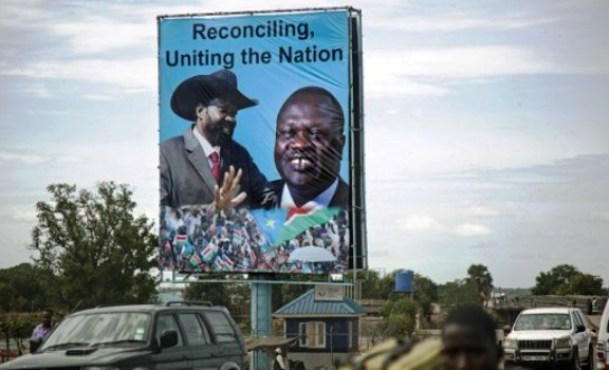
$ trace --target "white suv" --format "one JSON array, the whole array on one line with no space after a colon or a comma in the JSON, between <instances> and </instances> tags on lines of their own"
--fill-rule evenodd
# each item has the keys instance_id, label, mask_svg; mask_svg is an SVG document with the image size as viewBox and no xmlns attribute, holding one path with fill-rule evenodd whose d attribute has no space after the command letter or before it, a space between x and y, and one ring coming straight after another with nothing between
<instances>
[{"instance_id":1,"label":"white suv","mask_svg":"<svg viewBox=\"0 0 609 370\"><path fill-rule=\"evenodd\" d=\"M592 366L593 351L591 342L592 333L582 312L578 308L558 307L554 308L537 308L524 310L518 316L511 331L503 342L505 363L529 367L566 365L570 369L576 370L581 368L590 370Z\"/></svg>"},{"instance_id":2,"label":"white suv","mask_svg":"<svg viewBox=\"0 0 609 370\"><path fill-rule=\"evenodd\" d=\"M597 369L601 370L609 370L609 306L609 302L605 304L605 305L600 322L598 331L597 344Z\"/></svg>"}]
</instances>

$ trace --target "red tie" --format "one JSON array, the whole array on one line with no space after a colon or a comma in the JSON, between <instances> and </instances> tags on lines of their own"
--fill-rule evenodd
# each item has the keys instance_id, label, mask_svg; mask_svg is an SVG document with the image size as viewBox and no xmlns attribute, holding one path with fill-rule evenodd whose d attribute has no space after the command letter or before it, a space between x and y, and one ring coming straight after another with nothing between
<instances>
[{"instance_id":1,"label":"red tie","mask_svg":"<svg viewBox=\"0 0 609 370\"><path fill-rule=\"evenodd\" d=\"M220 181L220 159L218 153L214 151L209 156L211 160L212 164L212 172L219 185Z\"/></svg>"}]
</instances>

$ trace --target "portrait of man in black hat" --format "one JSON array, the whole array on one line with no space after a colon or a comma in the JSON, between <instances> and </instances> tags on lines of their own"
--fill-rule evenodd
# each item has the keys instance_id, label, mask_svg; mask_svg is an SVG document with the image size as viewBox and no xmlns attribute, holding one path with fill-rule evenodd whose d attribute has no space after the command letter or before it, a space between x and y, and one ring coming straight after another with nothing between
<instances>
[{"instance_id":1,"label":"portrait of man in black hat","mask_svg":"<svg viewBox=\"0 0 609 370\"><path fill-rule=\"evenodd\" d=\"M326 89L316 86L307 86L294 91L284 102L277 115L274 160L281 179L273 181L272 184L278 198L278 205L283 208L307 208L330 207L348 209L350 196L349 187L339 174L343 148L345 144L343 109L337 99Z\"/></svg>"},{"instance_id":2,"label":"portrait of man in black hat","mask_svg":"<svg viewBox=\"0 0 609 370\"><path fill-rule=\"evenodd\" d=\"M179 84L172 94L170 103L172 111L181 118L191 121L192 125L183 135L171 138L160 144L161 206L177 207L187 205L213 204L220 209L242 205L254 208L271 208L276 206L276 197L269 183L253 161L248 151L241 145L232 139L237 122L236 117L239 110L255 106L259 102L244 95L238 88L236 75L230 70L223 69L207 75L198 75L188 78Z\"/></svg>"}]
</instances>

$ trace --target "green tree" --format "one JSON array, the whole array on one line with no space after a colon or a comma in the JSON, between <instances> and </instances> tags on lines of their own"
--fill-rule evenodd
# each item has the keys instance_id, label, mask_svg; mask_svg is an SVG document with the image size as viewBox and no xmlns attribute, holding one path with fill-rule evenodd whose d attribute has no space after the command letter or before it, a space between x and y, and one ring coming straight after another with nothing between
<instances>
[{"instance_id":1,"label":"green tree","mask_svg":"<svg viewBox=\"0 0 609 370\"><path fill-rule=\"evenodd\" d=\"M364 271L358 271L356 280L361 284L361 295L362 299L386 299L390 296L394 289L395 281L394 272L381 277L378 271L372 270L368 270ZM351 271L345 275L345 281L353 281L353 275Z\"/></svg>"},{"instance_id":2,"label":"green tree","mask_svg":"<svg viewBox=\"0 0 609 370\"><path fill-rule=\"evenodd\" d=\"M536 295L571 295L575 294L588 295L602 295L603 291L602 286L604 281L600 277L582 273L574 265L563 264L553 267L549 272L541 272L536 278L536 284L532 289L532 293Z\"/></svg>"},{"instance_id":3,"label":"green tree","mask_svg":"<svg viewBox=\"0 0 609 370\"><path fill-rule=\"evenodd\" d=\"M461 305L472 304L481 304L479 294L476 287L466 279L462 280L458 279L452 282L448 282L442 285L438 286L438 293L440 304L445 308L449 308Z\"/></svg>"},{"instance_id":4,"label":"green tree","mask_svg":"<svg viewBox=\"0 0 609 370\"><path fill-rule=\"evenodd\" d=\"M433 308L432 304L438 300L438 288L437 284L430 279L424 276L415 273L414 278L414 286L413 291L414 299L418 304L420 308L422 317L429 322L430 320Z\"/></svg>"},{"instance_id":5,"label":"green tree","mask_svg":"<svg viewBox=\"0 0 609 370\"><path fill-rule=\"evenodd\" d=\"M382 297L379 288L380 281L379 272L372 270L362 271L358 272L358 278L357 280L361 282L361 297L364 299L381 299L386 297Z\"/></svg>"},{"instance_id":6,"label":"green tree","mask_svg":"<svg viewBox=\"0 0 609 370\"><path fill-rule=\"evenodd\" d=\"M97 184L95 191L77 190L76 186L65 184L54 184L47 187L51 197L50 202L38 202L36 206L38 222L32 231L31 248L34 252L33 260L41 272L42 281L50 295L54 308L68 311L103 304L141 303L151 301L155 295L155 281L149 272L157 263L154 257L158 241L152 230L152 223L144 216L137 217L133 215L136 204L132 199L132 192L127 185L117 185L111 181Z\"/></svg>"},{"instance_id":7,"label":"green tree","mask_svg":"<svg viewBox=\"0 0 609 370\"><path fill-rule=\"evenodd\" d=\"M40 323L40 318L39 313L0 313L0 333L2 333L5 339L7 348L10 346L8 344L9 340L15 340L19 354L20 356L25 346L22 339L30 337L35 326Z\"/></svg>"},{"instance_id":8,"label":"green tree","mask_svg":"<svg viewBox=\"0 0 609 370\"><path fill-rule=\"evenodd\" d=\"M402 297L394 301L387 301L382 309L381 314L384 318L382 325L383 332L385 336L409 336L414 332L416 324L416 314L419 309L418 304L408 297Z\"/></svg>"},{"instance_id":9,"label":"green tree","mask_svg":"<svg viewBox=\"0 0 609 370\"><path fill-rule=\"evenodd\" d=\"M473 285L478 293L480 301L483 304L489 300L490 298L493 287L493 279L491 274L486 266L481 264L473 264L468 268L467 273L468 275L467 280L469 284Z\"/></svg>"},{"instance_id":10,"label":"green tree","mask_svg":"<svg viewBox=\"0 0 609 370\"><path fill-rule=\"evenodd\" d=\"M396 271L392 272L384 276L379 280L378 293L380 299L386 299L391 296L395 290L395 275Z\"/></svg>"},{"instance_id":11,"label":"green tree","mask_svg":"<svg viewBox=\"0 0 609 370\"><path fill-rule=\"evenodd\" d=\"M295 275L285 278L293 283L291 284L272 284L272 310L275 311L295 299L309 290L314 289L314 285L304 284L298 284L298 282L307 282L318 278L305 275ZM319 281L323 283L323 280Z\"/></svg>"},{"instance_id":12,"label":"green tree","mask_svg":"<svg viewBox=\"0 0 609 370\"><path fill-rule=\"evenodd\" d=\"M603 280L601 277L588 274L580 273L573 278L573 289L577 294L584 295L604 295L605 293L603 287Z\"/></svg>"},{"instance_id":13,"label":"green tree","mask_svg":"<svg viewBox=\"0 0 609 370\"><path fill-rule=\"evenodd\" d=\"M0 311L6 312L13 311L26 312L39 311L45 308L47 301L47 294L41 282L41 272L34 265L27 263L23 263L12 267L4 269L0 269Z\"/></svg>"},{"instance_id":14,"label":"green tree","mask_svg":"<svg viewBox=\"0 0 609 370\"><path fill-rule=\"evenodd\" d=\"M231 312L231 294L229 285L224 283L190 283L183 291L183 296L186 301L207 301L215 305L226 306Z\"/></svg>"},{"instance_id":15,"label":"green tree","mask_svg":"<svg viewBox=\"0 0 609 370\"><path fill-rule=\"evenodd\" d=\"M192 301L207 301L215 305L225 306L229 311L234 319L245 326L249 326L250 293L251 285L244 283L213 283L207 282L195 283L193 282L183 289L182 293L185 300Z\"/></svg>"},{"instance_id":16,"label":"green tree","mask_svg":"<svg viewBox=\"0 0 609 370\"><path fill-rule=\"evenodd\" d=\"M559 265L546 272L541 272L536 278L536 284L532 289L532 293L536 295L544 295L555 294L559 290L570 290L570 282L579 271L572 265L562 264L564 265ZM568 292L563 293L568 295Z\"/></svg>"}]
</instances>

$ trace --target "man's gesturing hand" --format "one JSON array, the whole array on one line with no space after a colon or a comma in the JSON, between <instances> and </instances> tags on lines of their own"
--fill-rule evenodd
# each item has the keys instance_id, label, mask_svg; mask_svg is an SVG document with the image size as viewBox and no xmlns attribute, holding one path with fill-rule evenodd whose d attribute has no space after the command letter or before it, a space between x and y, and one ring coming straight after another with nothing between
<instances>
[{"instance_id":1,"label":"man's gesturing hand","mask_svg":"<svg viewBox=\"0 0 609 370\"><path fill-rule=\"evenodd\" d=\"M245 192L238 193L240 180L242 175L242 170L235 171L234 167L230 165L229 171L225 172L221 188L216 184L215 189L214 201L213 205L216 211L224 211L237 206L243 202L247 195Z\"/></svg>"}]
</instances>

